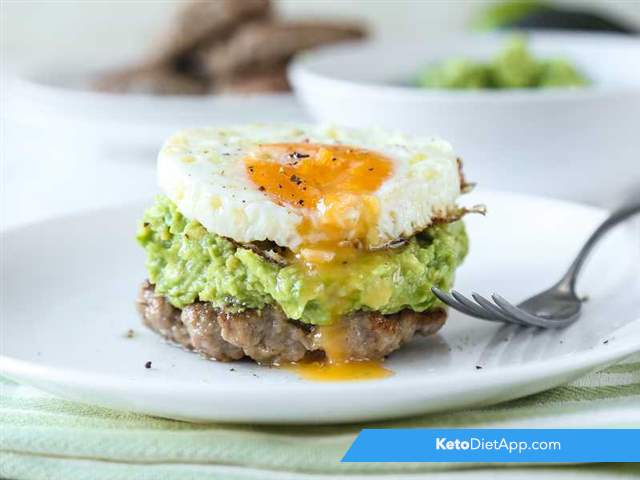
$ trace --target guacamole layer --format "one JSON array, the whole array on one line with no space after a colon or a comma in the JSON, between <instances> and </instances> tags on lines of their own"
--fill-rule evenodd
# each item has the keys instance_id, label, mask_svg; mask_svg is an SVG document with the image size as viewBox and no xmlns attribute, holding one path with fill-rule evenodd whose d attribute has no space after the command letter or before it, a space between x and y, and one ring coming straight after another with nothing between
<instances>
[{"instance_id":1,"label":"guacamole layer","mask_svg":"<svg viewBox=\"0 0 640 480\"><path fill-rule=\"evenodd\" d=\"M136 237L146 251L149 279L155 286L156 293L166 296L175 307L181 308L195 301L206 301L229 311L240 311L244 309L259 309L269 304L278 304L289 318L316 325L326 325L338 318L357 310L374 311L389 314L408 308L417 311L426 311L439 302L430 290L434 286L446 290L451 287L456 267L462 262L467 252L468 242L462 221L432 227L411 238L404 246L375 252L361 252L346 260L311 269L300 263L281 265L265 258L251 249L244 248L227 239L208 232L199 222L185 218L166 197L158 197L155 204L145 212Z\"/></svg>"},{"instance_id":2,"label":"guacamole layer","mask_svg":"<svg viewBox=\"0 0 640 480\"><path fill-rule=\"evenodd\" d=\"M466 89L501 89L524 88L574 87L588 85L588 80L571 63L563 59L536 59L528 48L525 39L521 37L513 37L494 58L487 62L480 62L462 58L454 58L435 65L428 66L419 74L418 85L425 88Z\"/></svg>"}]
</instances>

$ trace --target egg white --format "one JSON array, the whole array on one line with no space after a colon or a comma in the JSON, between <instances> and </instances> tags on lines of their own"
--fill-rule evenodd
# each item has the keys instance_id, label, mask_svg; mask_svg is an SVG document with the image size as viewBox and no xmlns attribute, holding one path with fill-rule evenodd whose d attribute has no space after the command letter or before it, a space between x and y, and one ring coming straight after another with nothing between
<instances>
[{"instance_id":1,"label":"egg white","mask_svg":"<svg viewBox=\"0 0 640 480\"><path fill-rule=\"evenodd\" d=\"M434 219L444 217L456 208L455 202L460 193L460 176L455 153L448 143L439 139L410 137L377 129L356 129L331 126L269 125L260 124L223 128L204 128L184 130L170 137L161 149L158 159L159 186L185 217L199 221L208 231L241 242L271 240L281 246L295 249L303 242L297 227L303 219L303 213L296 208L276 203L253 184L246 172L244 160L260 143L295 143L307 141L320 144L342 144L372 150L388 157L393 162L393 173L373 195L378 199L380 210L376 227L377 239L370 247L380 246L401 237L408 237L430 225Z\"/></svg>"}]
</instances>

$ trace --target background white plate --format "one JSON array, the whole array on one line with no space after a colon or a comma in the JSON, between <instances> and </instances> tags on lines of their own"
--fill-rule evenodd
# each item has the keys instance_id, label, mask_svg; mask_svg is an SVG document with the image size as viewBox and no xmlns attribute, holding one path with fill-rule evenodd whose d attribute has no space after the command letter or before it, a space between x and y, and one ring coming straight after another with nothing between
<instances>
[{"instance_id":1,"label":"background white plate","mask_svg":"<svg viewBox=\"0 0 640 480\"><path fill-rule=\"evenodd\" d=\"M597 250L580 284L580 290L589 296L581 321L564 331L546 331L503 326L472 319L453 313L440 335L415 342L386 362L396 375L383 380L345 383L316 383L300 380L292 372L261 367L243 361L230 364L212 362L164 343L158 336L140 326L133 304L139 282L145 277L142 250L134 243L134 230L144 207L138 204L51 220L9 231L3 235L2 268L1 372L6 376L67 398L125 410L187 420L256 423L316 423L370 420L493 403L534 393L560 384L640 350L640 245L637 224L619 228ZM468 206L481 200L490 207L487 217L469 216L467 222L471 239L471 253L459 273L457 286L461 291L498 292L516 301L551 284L562 272L583 240L604 216L603 210L528 196L482 191L463 199ZM124 338L128 328L137 330L134 339ZM147 360L153 361L153 369L143 368Z\"/></svg>"}]
</instances>

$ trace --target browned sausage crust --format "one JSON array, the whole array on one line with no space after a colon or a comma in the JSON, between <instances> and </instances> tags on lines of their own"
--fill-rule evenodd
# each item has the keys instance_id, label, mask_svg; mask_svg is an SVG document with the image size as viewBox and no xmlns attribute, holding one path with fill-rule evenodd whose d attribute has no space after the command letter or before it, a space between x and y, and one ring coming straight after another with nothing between
<instances>
[{"instance_id":1,"label":"browned sausage crust","mask_svg":"<svg viewBox=\"0 0 640 480\"><path fill-rule=\"evenodd\" d=\"M153 285L146 280L141 287L137 301L137 305L144 324L164 337L206 357L221 361L237 360L246 356L262 364L280 364L299 361L310 355L323 353L322 343L317 334L317 327L288 319L279 307L267 306L261 310L250 309L237 313L226 312L205 302L197 302L180 309L173 307L166 298L155 294ZM392 315L384 315L377 312L356 312L340 320L343 326L345 357L351 361L381 359L399 348L418 334L427 335L436 333L446 321L446 312L442 307L426 312L415 312L407 309Z\"/></svg>"}]
</instances>

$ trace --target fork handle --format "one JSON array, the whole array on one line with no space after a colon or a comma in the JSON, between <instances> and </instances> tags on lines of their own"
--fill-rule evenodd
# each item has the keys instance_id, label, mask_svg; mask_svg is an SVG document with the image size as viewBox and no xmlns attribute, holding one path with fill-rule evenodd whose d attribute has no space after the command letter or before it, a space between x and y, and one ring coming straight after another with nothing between
<instances>
[{"instance_id":1,"label":"fork handle","mask_svg":"<svg viewBox=\"0 0 640 480\"><path fill-rule=\"evenodd\" d=\"M570 292L574 291L577 278L582 268L587 257L597 242L613 227L634 215L640 213L640 202L636 202L624 206L615 211L593 232L579 252L576 258L572 263L568 270L558 283L558 286Z\"/></svg>"}]
</instances>

